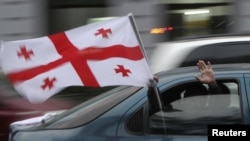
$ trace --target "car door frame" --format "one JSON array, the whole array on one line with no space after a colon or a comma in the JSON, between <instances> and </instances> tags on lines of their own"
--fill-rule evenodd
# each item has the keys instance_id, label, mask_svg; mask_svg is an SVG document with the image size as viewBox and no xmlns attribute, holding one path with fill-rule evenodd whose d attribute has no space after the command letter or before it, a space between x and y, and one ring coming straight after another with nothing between
<instances>
[{"instance_id":1,"label":"car door frame","mask_svg":"<svg viewBox=\"0 0 250 141\"><path fill-rule=\"evenodd\" d=\"M242 110L243 115L242 115L244 120L244 124L250 124L250 87L248 87L246 85L248 80L250 86L250 74L236 73L229 73L227 74L215 74L215 76L218 80L221 79L225 80L228 79L233 79L238 81L240 94L241 94L240 98L243 109L242 107L243 112ZM181 81L184 79L182 78L180 79L176 79L176 80L169 83L168 86L159 87L160 91L163 91L163 89L167 89L166 87L170 88L169 87L169 85L173 85L175 82L176 84L179 83L175 81ZM190 78L186 79L186 82L191 81L195 81L195 78L189 77Z\"/></svg>"},{"instance_id":2,"label":"car door frame","mask_svg":"<svg viewBox=\"0 0 250 141\"><path fill-rule=\"evenodd\" d=\"M249 106L245 107L244 111L247 113L248 111L248 113L245 117L245 122L246 120L247 124L250 124L250 73L246 73L245 75L244 73L245 88L246 89L245 96L243 98L244 101L246 104L247 105Z\"/></svg>"}]
</instances>

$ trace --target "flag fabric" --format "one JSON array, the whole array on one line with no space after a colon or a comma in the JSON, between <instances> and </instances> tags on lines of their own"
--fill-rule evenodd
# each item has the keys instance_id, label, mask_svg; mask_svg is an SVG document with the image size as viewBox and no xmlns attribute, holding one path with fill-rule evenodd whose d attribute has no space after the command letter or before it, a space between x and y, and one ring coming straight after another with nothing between
<instances>
[{"instance_id":1,"label":"flag fabric","mask_svg":"<svg viewBox=\"0 0 250 141\"><path fill-rule=\"evenodd\" d=\"M62 32L38 38L5 42L1 42L1 68L2 70L18 92L32 103L39 103L43 102L58 92L69 86L84 86L97 87L121 85L146 86L150 85L148 81L153 79L153 76L150 70L144 55L134 27L129 16L131 15L119 17L109 20L86 25Z\"/></svg>"}]
</instances>

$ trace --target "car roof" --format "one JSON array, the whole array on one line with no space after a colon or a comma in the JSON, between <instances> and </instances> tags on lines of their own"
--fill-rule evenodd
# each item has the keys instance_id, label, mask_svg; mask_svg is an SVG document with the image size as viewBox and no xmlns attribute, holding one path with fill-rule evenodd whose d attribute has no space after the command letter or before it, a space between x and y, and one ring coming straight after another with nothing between
<instances>
[{"instance_id":1,"label":"car roof","mask_svg":"<svg viewBox=\"0 0 250 141\"><path fill-rule=\"evenodd\" d=\"M236 42L250 41L250 34L249 36L233 35L231 36L213 36L209 37L211 36L196 38L186 38L181 40L177 40L164 42L157 43L156 45L161 47L163 44L163 48L164 46L168 46L176 44L181 44L191 42L193 43L192 46L197 46L207 44L221 43L226 42L234 42L238 41ZM196 42L200 42L201 43L193 44ZM211 42L212 41L214 42Z\"/></svg>"},{"instance_id":2,"label":"car roof","mask_svg":"<svg viewBox=\"0 0 250 141\"><path fill-rule=\"evenodd\" d=\"M233 64L229 63L231 64L218 64L212 65L212 67L214 71L215 74L223 72L232 73L250 73L250 63L237 63ZM188 67L184 67L176 68L169 70L165 71L161 71L161 72L155 74L159 77L159 78L164 77L176 75L176 76L182 74L190 75L191 74L195 74L199 73L197 66L190 66Z\"/></svg>"}]
</instances>

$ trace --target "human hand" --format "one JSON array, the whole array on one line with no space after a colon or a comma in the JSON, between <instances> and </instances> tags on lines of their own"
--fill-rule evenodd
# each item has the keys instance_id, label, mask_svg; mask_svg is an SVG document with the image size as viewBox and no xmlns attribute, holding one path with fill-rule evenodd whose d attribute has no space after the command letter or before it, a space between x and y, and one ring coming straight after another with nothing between
<instances>
[{"instance_id":1,"label":"human hand","mask_svg":"<svg viewBox=\"0 0 250 141\"><path fill-rule=\"evenodd\" d=\"M195 76L197 80L198 80L202 83L203 83L207 84L211 86L215 86L216 84L216 80L214 74L214 72L211 66L211 64L208 60L207 65L203 60L199 60L197 64L197 66L201 74L199 76Z\"/></svg>"},{"instance_id":2,"label":"human hand","mask_svg":"<svg viewBox=\"0 0 250 141\"><path fill-rule=\"evenodd\" d=\"M155 75L154 74L153 79L150 80L150 84L149 87L155 87L157 84L159 80L157 76Z\"/></svg>"},{"instance_id":3,"label":"human hand","mask_svg":"<svg viewBox=\"0 0 250 141\"><path fill-rule=\"evenodd\" d=\"M159 80L157 76L155 75L154 74L153 78L156 83L158 83Z\"/></svg>"}]
</instances>

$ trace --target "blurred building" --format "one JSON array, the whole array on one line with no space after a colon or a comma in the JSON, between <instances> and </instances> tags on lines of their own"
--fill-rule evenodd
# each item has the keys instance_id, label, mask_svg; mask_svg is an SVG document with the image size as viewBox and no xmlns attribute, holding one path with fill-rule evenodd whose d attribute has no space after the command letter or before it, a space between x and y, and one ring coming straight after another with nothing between
<instances>
[{"instance_id":1,"label":"blurred building","mask_svg":"<svg viewBox=\"0 0 250 141\"><path fill-rule=\"evenodd\" d=\"M48 33L47 26L47 16L46 12L48 11L46 1L42 0L0 0L0 40L8 41L13 40L25 39L42 36Z\"/></svg>"},{"instance_id":2,"label":"blurred building","mask_svg":"<svg viewBox=\"0 0 250 141\"><path fill-rule=\"evenodd\" d=\"M25 39L42 36L62 31L93 22L93 19L100 19L104 17L112 17L125 15L129 13L133 13L137 24L138 29L145 47L149 48L153 47L155 42L159 42L180 39L186 37L196 37L217 34L223 34L249 32L250 28L248 24L250 20L250 0L90 0L92 1L84 0L0 0L0 40L10 41L11 40Z\"/></svg>"}]
</instances>

